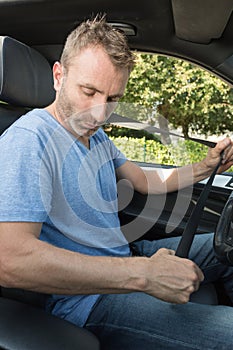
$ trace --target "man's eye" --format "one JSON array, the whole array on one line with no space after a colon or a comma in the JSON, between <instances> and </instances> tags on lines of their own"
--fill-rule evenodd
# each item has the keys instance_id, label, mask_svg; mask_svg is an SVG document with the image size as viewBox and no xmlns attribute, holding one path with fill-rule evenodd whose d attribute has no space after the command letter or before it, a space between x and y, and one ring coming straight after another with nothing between
<instances>
[{"instance_id":1,"label":"man's eye","mask_svg":"<svg viewBox=\"0 0 233 350\"><path fill-rule=\"evenodd\" d=\"M115 103L119 102L120 98L118 97L112 97L108 99L108 102L112 102Z\"/></svg>"},{"instance_id":2,"label":"man's eye","mask_svg":"<svg viewBox=\"0 0 233 350\"><path fill-rule=\"evenodd\" d=\"M91 89L85 88L84 87L83 92L86 96L93 96L95 93L95 91Z\"/></svg>"}]
</instances>

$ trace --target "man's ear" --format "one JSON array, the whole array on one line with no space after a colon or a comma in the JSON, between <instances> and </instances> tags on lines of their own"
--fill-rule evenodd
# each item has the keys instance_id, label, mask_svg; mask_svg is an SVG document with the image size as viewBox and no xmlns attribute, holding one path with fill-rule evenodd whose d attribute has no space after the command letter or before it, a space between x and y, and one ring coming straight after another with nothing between
<instances>
[{"instance_id":1,"label":"man's ear","mask_svg":"<svg viewBox=\"0 0 233 350\"><path fill-rule=\"evenodd\" d=\"M63 74L63 68L60 62L59 63L58 61L54 63L53 68L53 73L54 87L55 91L59 91L62 84Z\"/></svg>"}]
</instances>

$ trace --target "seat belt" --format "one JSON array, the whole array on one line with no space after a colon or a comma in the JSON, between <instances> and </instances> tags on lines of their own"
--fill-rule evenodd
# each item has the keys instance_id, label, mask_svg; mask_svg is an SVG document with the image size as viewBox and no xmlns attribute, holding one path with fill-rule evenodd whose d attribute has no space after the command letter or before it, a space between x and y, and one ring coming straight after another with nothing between
<instances>
[{"instance_id":1,"label":"seat belt","mask_svg":"<svg viewBox=\"0 0 233 350\"><path fill-rule=\"evenodd\" d=\"M199 221L200 218L203 210L203 208L208 197L213 181L218 169L222 162L223 156L223 151L220 156L220 160L209 178L207 183L202 191L200 196L189 218L183 233L176 251L175 255L184 258L188 258L189 252L194 238Z\"/></svg>"}]
</instances>

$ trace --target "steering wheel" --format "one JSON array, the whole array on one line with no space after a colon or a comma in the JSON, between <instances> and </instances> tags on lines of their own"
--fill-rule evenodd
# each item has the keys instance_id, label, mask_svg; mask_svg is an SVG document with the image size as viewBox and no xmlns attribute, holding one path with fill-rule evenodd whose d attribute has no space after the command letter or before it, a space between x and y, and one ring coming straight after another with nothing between
<instances>
[{"instance_id":1,"label":"steering wheel","mask_svg":"<svg viewBox=\"0 0 233 350\"><path fill-rule=\"evenodd\" d=\"M232 192L226 203L219 220L214 237L214 248L215 254L218 260L227 265L233 265L233 192Z\"/></svg>"}]
</instances>

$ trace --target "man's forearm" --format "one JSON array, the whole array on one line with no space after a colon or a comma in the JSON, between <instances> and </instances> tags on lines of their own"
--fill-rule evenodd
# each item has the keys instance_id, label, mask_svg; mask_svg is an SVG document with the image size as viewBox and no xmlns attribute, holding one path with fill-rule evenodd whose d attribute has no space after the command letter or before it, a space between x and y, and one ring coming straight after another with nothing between
<instances>
[{"instance_id":1,"label":"man's forearm","mask_svg":"<svg viewBox=\"0 0 233 350\"><path fill-rule=\"evenodd\" d=\"M192 261L174 256L174 252L162 248L151 257L121 257L93 256L85 255L59 248L38 239L40 225L36 223L0 223L0 285L7 287L19 288L46 293L63 294L96 294L117 293L144 292L165 301L177 303L184 303L188 301L191 293L199 288L200 281L204 279L202 272Z\"/></svg>"},{"instance_id":2,"label":"man's forearm","mask_svg":"<svg viewBox=\"0 0 233 350\"><path fill-rule=\"evenodd\" d=\"M206 178L211 174L211 170L204 166L203 162L195 163L194 164L176 168L167 169L162 168L154 170L150 170L145 172L147 178L148 188L148 192L152 194L160 194L175 191L184 188L193 184Z\"/></svg>"},{"instance_id":3,"label":"man's forearm","mask_svg":"<svg viewBox=\"0 0 233 350\"><path fill-rule=\"evenodd\" d=\"M12 258L10 263L6 256L5 262L1 263L0 276L0 282L2 286L26 289L45 293L66 294L85 294L108 293L126 293L132 291L140 291L144 289L145 279L144 262L148 258L129 258L90 256L73 252L52 246L35 238L28 240L24 245L20 255L14 254L14 258Z\"/></svg>"}]
</instances>

